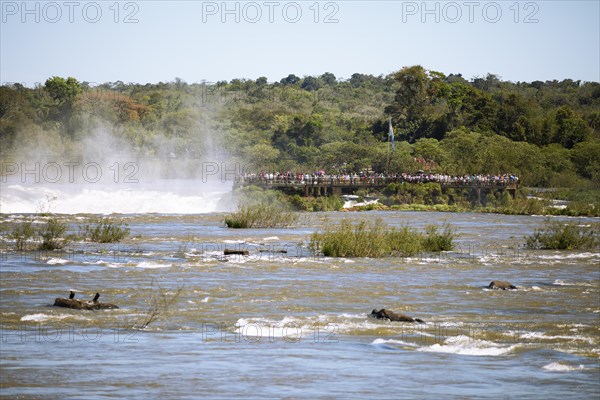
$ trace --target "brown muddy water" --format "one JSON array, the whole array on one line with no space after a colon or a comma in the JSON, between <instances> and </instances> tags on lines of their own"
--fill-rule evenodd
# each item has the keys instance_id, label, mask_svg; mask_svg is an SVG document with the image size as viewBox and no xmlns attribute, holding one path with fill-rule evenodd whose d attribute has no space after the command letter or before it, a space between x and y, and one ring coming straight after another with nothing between
<instances>
[{"instance_id":1,"label":"brown muddy water","mask_svg":"<svg viewBox=\"0 0 600 400\"><path fill-rule=\"evenodd\" d=\"M125 216L132 235L122 244L75 243L55 252L15 252L9 239L3 242L0 270L0 312L1 336L0 396L10 398L106 399L111 398L453 398L596 398L600 395L600 257L598 252L523 251L524 237L543 224L544 217L409 212L303 213L297 228L232 230L223 227L223 214L181 215L138 214ZM404 259L327 258L312 254L307 248L308 235L328 220L378 218L393 226L407 224L421 229L428 224L451 223L460 235L456 251ZM118 310L84 311L52 307L55 297L67 297L75 289L78 298L88 299L100 291L100 300L120 305ZM385 308L426 320L424 324L377 321L366 317L373 308ZM173 305L143 329L138 329L152 305L162 298L175 298ZM513 291L495 291L484 288L492 280L508 280L519 288ZM224 248L250 251L248 256L222 256ZM597 224L598 219L578 218L580 224ZM22 215L3 215L4 221L22 219ZM79 216L66 216L74 230Z\"/></svg>"}]
</instances>

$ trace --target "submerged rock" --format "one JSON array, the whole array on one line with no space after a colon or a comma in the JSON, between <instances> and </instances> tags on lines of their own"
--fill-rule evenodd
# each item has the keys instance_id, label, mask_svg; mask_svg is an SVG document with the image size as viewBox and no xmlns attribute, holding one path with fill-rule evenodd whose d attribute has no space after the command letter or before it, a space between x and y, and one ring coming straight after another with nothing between
<instances>
[{"instance_id":1,"label":"submerged rock","mask_svg":"<svg viewBox=\"0 0 600 400\"><path fill-rule=\"evenodd\" d=\"M117 309L120 308L116 305L111 303L102 303L97 301L100 296L99 292L96 294L93 300L84 300L74 299L75 293L71 291L69 298L55 298L54 306L76 309L85 310Z\"/></svg>"},{"instance_id":2,"label":"submerged rock","mask_svg":"<svg viewBox=\"0 0 600 400\"><path fill-rule=\"evenodd\" d=\"M492 281L488 286L488 288L493 289L499 289L504 290L513 289L511 290L517 289L516 286L512 285L510 282L504 281Z\"/></svg>"},{"instance_id":3,"label":"submerged rock","mask_svg":"<svg viewBox=\"0 0 600 400\"><path fill-rule=\"evenodd\" d=\"M247 256L249 255L249 251L247 250L238 250L224 249L224 255L240 255Z\"/></svg>"},{"instance_id":4,"label":"submerged rock","mask_svg":"<svg viewBox=\"0 0 600 400\"><path fill-rule=\"evenodd\" d=\"M394 321L407 322L415 322L424 323L424 321L420 319L411 317L401 314L397 314L392 311L384 309L379 310L373 309L369 317L384 320Z\"/></svg>"}]
</instances>

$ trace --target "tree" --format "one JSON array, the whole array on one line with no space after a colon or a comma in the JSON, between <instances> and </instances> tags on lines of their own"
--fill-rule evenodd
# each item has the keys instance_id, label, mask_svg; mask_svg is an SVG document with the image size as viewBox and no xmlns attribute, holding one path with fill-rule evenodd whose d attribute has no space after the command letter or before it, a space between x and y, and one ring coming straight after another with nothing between
<instances>
[{"instance_id":1,"label":"tree","mask_svg":"<svg viewBox=\"0 0 600 400\"><path fill-rule=\"evenodd\" d=\"M585 140L587 134L589 130L588 126L582 118L568 106L562 106L556 111L554 121L555 121L554 142L562 144L565 148L573 148L574 145Z\"/></svg>"},{"instance_id":2,"label":"tree","mask_svg":"<svg viewBox=\"0 0 600 400\"><path fill-rule=\"evenodd\" d=\"M248 161L252 162L258 167L267 170L272 169L274 164L277 162L280 156L280 152L269 144L263 143L259 143L248 149Z\"/></svg>"},{"instance_id":3,"label":"tree","mask_svg":"<svg viewBox=\"0 0 600 400\"><path fill-rule=\"evenodd\" d=\"M301 88L310 91L315 91L319 89L320 85L319 81L315 77L311 76L306 76L308 77L305 77L301 85Z\"/></svg>"},{"instance_id":4,"label":"tree","mask_svg":"<svg viewBox=\"0 0 600 400\"><path fill-rule=\"evenodd\" d=\"M336 77L333 73L327 72L320 76L320 78L323 82L324 84L329 85L335 85L337 82Z\"/></svg>"},{"instance_id":5,"label":"tree","mask_svg":"<svg viewBox=\"0 0 600 400\"><path fill-rule=\"evenodd\" d=\"M469 132L464 128L449 133L441 142L442 148L448 153L449 157L447 168L449 173L459 175L469 175L481 172L481 160L480 143L481 135L473 132Z\"/></svg>"},{"instance_id":6,"label":"tree","mask_svg":"<svg viewBox=\"0 0 600 400\"><path fill-rule=\"evenodd\" d=\"M268 84L268 81L266 77L262 76L257 79L255 83L256 83L257 86L263 86Z\"/></svg>"},{"instance_id":7,"label":"tree","mask_svg":"<svg viewBox=\"0 0 600 400\"><path fill-rule=\"evenodd\" d=\"M427 71L420 65L409 67L405 67L394 75L394 79L399 86L396 91L393 103L386 107L385 112L392 117L395 126L398 126L399 133L404 134L407 139L412 141L421 136L424 130L424 123L426 119L425 111L427 106L433 103L435 93L439 90L439 85L431 85L432 81ZM436 81L440 78L435 75Z\"/></svg>"},{"instance_id":8,"label":"tree","mask_svg":"<svg viewBox=\"0 0 600 400\"><path fill-rule=\"evenodd\" d=\"M77 95L81 93L81 88L79 82L74 78L70 77L65 80L64 78L55 76L46 80L44 88L55 101L60 105L65 104L71 106L74 102Z\"/></svg>"},{"instance_id":9,"label":"tree","mask_svg":"<svg viewBox=\"0 0 600 400\"><path fill-rule=\"evenodd\" d=\"M595 183L600 184L600 144L596 141L590 141L578 143L572 148L572 156L573 162L578 173L585 178L592 179Z\"/></svg>"},{"instance_id":10,"label":"tree","mask_svg":"<svg viewBox=\"0 0 600 400\"><path fill-rule=\"evenodd\" d=\"M354 73L349 80L349 82L352 86L356 88L362 86L369 81L369 75L357 73Z\"/></svg>"},{"instance_id":11,"label":"tree","mask_svg":"<svg viewBox=\"0 0 600 400\"><path fill-rule=\"evenodd\" d=\"M438 164L444 164L448 158L448 154L442 147L437 139L429 138L423 138L418 140L417 140L413 146L414 151L416 155L420 156L426 160L435 162Z\"/></svg>"},{"instance_id":12,"label":"tree","mask_svg":"<svg viewBox=\"0 0 600 400\"><path fill-rule=\"evenodd\" d=\"M77 97L82 92L79 82L74 78L70 77L65 80L64 78L55 76L46 80L44 87L45 90L55 102L55 106L50 108L51 110L49 114L56 122L61 122L71 135L75 130L74 128L69 126L69 122L73 113L73 106Z\"/></svg>"},{"instance_id":13,"label":"tree","mask_svg":"<svg viewBox=\"0 0 600 400\"><path fill-rule=\"evenodd\" d=\"M283 85L291 85L295 84L301 80L299 77L294 74L290 74L286 77L281 79L280 83Z\"/></svg>"}]
</instances>

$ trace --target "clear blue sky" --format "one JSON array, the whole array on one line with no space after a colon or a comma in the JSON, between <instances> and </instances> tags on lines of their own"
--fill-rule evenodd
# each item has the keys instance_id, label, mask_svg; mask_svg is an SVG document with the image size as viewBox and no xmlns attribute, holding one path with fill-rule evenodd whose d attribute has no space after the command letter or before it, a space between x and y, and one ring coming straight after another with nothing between
<instances>
[{"instance_id":1,"label":"clear blue sky","mask_svg":"<svg viewBox=\"0 0 600 400\"><path fill-rule=\"evenodd\" d=\"M332 72L339 78L348 78L356 72L378 75L393 72L407 65L421 64L426 68L447 73L462 73L466 79L493 73L506 80L521 81L564 79L600 81L600 1L458 1L454 2L390 1L229 1L168 1L86 1L26 2L1 0L0 62L1 83L20 82L29 86L55 75L96 83L114 81L152 83L180 78L189 83L266 76L269 81L279 80L291 73L301 76Z\"/></svg>"}]
</instances>

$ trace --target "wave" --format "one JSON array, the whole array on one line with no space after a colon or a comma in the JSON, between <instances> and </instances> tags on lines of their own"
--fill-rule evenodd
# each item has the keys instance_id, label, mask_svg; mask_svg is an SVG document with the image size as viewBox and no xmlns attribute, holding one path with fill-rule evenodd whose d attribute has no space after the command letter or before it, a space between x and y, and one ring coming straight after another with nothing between
<instances>
[{"instance_id":1,"label":"wave","mask_svg":"<svg viewBox=\"0 0 600 400\"><path fill-rule=\"evenodd\" d=\"M156 262L148 261L144 261L135 265L136 268L152 269L167 268L173 267L173 264L165 264Z\"/></svg>"},{"instance_id":2,"label":"wave","mask_svg":"<svg viewBox=\"0 0 600 400\"><path fill-rule=\"evenodd\" d=\"M91 262L85 262L84 260L83 264L94 265L105 266L111 268L118 268L123 266L125 264L121 263L112 263L107 261L101 260L97 260L99 261Z\"/></svg>"},{"instance_id":3,"label":"wave","mask_svg":"<svg viewBox=\"0 0 600 400\"><path fill-rule=\"evenodd\" d=\"M510 345L501 345L490 341L473 339L466 336L459 336L457 337L450 337L445 340L443 344L435 344L423 347L417 349L417 351L444 353L475 356L501 356L509 353L519 346L518 344Z\"/></svg>"},{"instance_id":4,"label":"wave","mask_svg":"<svg viewBox=\"0 0 600 400\"><path fill-rule=\"evenodd\" d=\"M534 257L538 259L551 260L566 260L571 259L594 258L598 258L600 254L589 252L584 252L582 253L561 254L543 255L537 255Z\"/></svg>"},{"instance_id":5,"label":"wave","mask_svg":"<svg viewBox=\"0 0 600 400\"><path fill-rule=\"evenodd\" d=\"M389 339L377 338L370 344L375 345L384 345L391 344L403 346L413 347L417 347L418 345L408 342L396 339Z\"/></svg>"},{"instance_id":6,"label":"wave","mask_svg":"<svg viewBox=\"0 0 600 400\"><path fill-rule=\"evenodd\" d=\"M583 286L590 287L594 286L594 285L588 282L571 282L565 281L561 279L556 279L552 284L552 285L557 286Z\"/></svg>"},{"instance_id":7,"label":"wave","mask_svg":"<svg viewBox=\"0 0 600 400\"><path fill-rule=\"evenodd\" d=\"M60 320L68 318L76 318L85 320L89 320L89 318L82 317L68 314L52 315L41 313L34 314L28 314L23 316L20 320L26 322L24 321L41 322L51 320Z\"/></svg>"},{"instance_id":8,"label":"wave","mask_svg":"<svg viewBox=\"0 0 600 400\"><path fill-rule=\"evenodd\" d=\"M50 265L63 265L69 262L69 261L64 259L58 258L52 257L54 258L50 258L46 263Z\"/></svg>"},{"instance_id":9,"label":"wave","mask_svg":"<svg viewBox=\"0 0 600 400\"><path fill-rule=\"evenodd\" d=\"M211 184L193 181L171 180L163 180L143 185L97 184L71 184L21 185L15 184L4 187L0 196L0 205L4 213L31 213L50 212L62 214L77 214L81 213L100 214L118 213L122 214L153 213L196 214L224 211L230 211L231 205L226 199L230 196L231 182Z\"/></svg>"},{"instance_id":10,"label":"wave","mask_svg":"<svg viewBox=\"0 0 600 400\"><path fill-rule=\"evenodd\" d=\"M542 369L553 372L566 372L571 371L582 370L586 368L582 365L577 366L573 366L557 362L552 362L542 367Z\"/></svg>"},{"instance_id":11,"label":"wave","mask_svg":"<svg viewBox=\"0 0 600 400\"><path fill-rule=\"evenodd\" d=\"M586 342L590 344L594 344L595 340L592 338L580 335L548 335L543 332L538 332L533 331L529 332L523 332L519 334L519 338L527 340L537 339L538 340L558 340L581 341Z\"/></svg>"}]
</instances>

